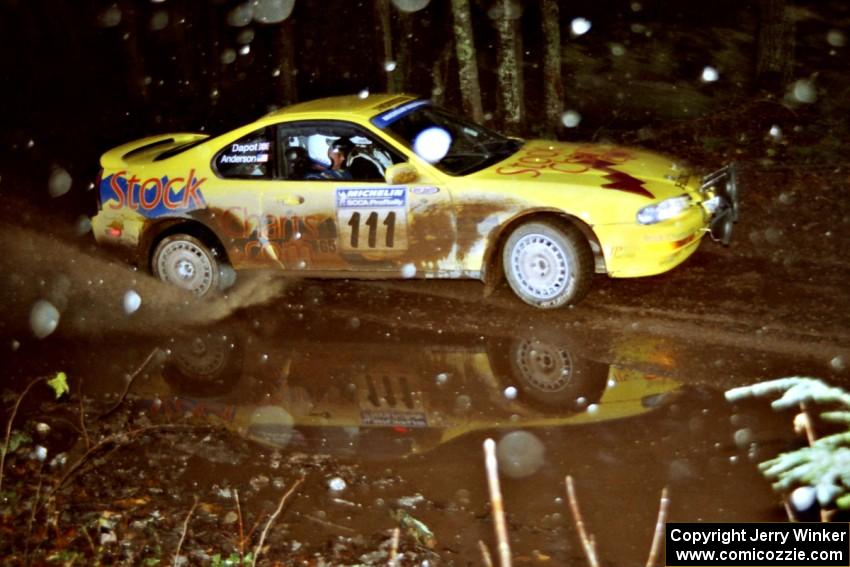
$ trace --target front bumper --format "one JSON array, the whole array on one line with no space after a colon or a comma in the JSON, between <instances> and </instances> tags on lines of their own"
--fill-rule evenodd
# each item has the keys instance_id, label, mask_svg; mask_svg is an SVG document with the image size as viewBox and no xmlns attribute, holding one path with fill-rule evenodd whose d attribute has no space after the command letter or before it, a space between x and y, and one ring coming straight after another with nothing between
<instances>
[{"instance_id":1,"label":"front bumper","mask_svg":"<svg viewBox=\"0 0 850 567\"><path fill-rule=\"evenodd\" d=\"M680 216L651 225L597 225L594 229L602 246L608 276L621 278L648 276L666 272L685 261L697 248L703 236L708 233L712 239L728 246L731 240L733 226L739 215L739 203L736 166L732 163L705 176L699 186L691 185L691 190L699 193L694 205Z\"/></svg>"},{"instance_id":2,"label":"front bumper","mask_svg":"<svg viewBox=\"0 0 850 567\"><path fill-rule=\"evenodd\" d=\"M727 246L731 241L732 229L739 216L739 191L737 183L737 174L736 165L732 163L705 176L702 181L699 191L704 198L703 205L712 215L709 227L712 239Z\"/></svg>"},{"instance_id":3,"label":"front bumper","mask_svg":"<svg viewBox=\"0 0 850 567\"><path fill-rule=\"evenodd\" d=\"M610 277L624 278L650 276L669 271L686 260L697 249L702 238L707 231L709 213L699 206L693 206L685 213L675 218L652 225L627 224L611 225L597 225L594 229L600 241L605 259L606 271Z\"/></svg>"}]
</instances>

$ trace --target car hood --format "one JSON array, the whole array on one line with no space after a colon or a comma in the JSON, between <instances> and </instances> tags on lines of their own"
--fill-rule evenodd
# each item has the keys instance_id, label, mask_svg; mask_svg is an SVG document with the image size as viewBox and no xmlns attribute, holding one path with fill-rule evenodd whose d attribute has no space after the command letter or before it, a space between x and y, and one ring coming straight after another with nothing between
<instances>
[{"instance_id":1,"label":"car hood","mask_svg":"<svg viewBox=\"0 0 850 567\"><path fill-rule=\"evenodd\" d=\"M582 144L541 140L532 140L524 143L519 150L507 158L470 176L477 179L505 181L511 179L541 183L605 189L618 191L647 199L663 199L684 193L691 176L682 166L669 157L645 150L608 145Z\"/></svg>"}]
</instances>

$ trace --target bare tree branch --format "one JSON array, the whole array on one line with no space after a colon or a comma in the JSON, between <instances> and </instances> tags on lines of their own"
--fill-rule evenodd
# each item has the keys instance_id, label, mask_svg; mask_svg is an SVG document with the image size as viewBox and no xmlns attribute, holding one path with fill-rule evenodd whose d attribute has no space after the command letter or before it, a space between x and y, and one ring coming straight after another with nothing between
<instances>
[{"instance_id":1,"label":"bare tree branch","mask_svg":"<svg viewBox=\"0 0 850 567\"><path fill-rule=\"evenodd\" d=\"M198 504L198 498L199 497L195 496L194 502L187 515L184 521L181 536L176 549L172 563L173 567L177 567L179 555L188 530L188 526L190 519L194 512L194 511Z\"/></svg>"},{"instance_id":2,"label":"bare tree branch","mask_svg":"<svg viewBox=\"0 0 850 567\"><path fill-rule=\"evenodd\" d=\"M276 510L270 517L261 535L258 545L256 546L252 563L252 567L256 567L257 561L261 553L264 542L268 532L271 526L281 512L287 499L303 482L305 477L301 476L293 485L282 497Z\"/></svg>"},{"instance_id":3,"label":"bare tree branch","mask_svg":"<svg viewBox=\"0 0 850 567\"><path fill-rule=\"evenodd\" d=\"M123 403L136 377L141 374L144 369L148 366L151 361L160 351L159 347L155 347L149 354L142 363L131 375L127 381L124 391L115 404L108 410L99 416L98 419L102 419L112 414Z\"/></svg>"},{"instance_id":4,"label":"bare tree branch","mask_svg":"<svg viewBox=\"0 0 850 567\"><path fill-rule=\"evenodd\" d=\"M652 567L656 563L661 544L664 534L664 527L666 520L669 504L668 489L665 485L662 491L660 499L658 515L653 538L647 562L645 567Z\"/></svg>"},{"instance_id":5,"label":"bare tree branch","mask_svg":"<svg viewBox=\"0 0 850 567\"><path fill-rule=\"evenodd\" d=\"M480 539L478 542L482 557L482 560L485 567L493 567L492 557L488 548L486 544Z\"/></svg>"},{"instance_id":6,"label":"bare tree branch","mask_svg":"<svg viewBox=\"0 0 850 567\"><path fill-rule=\"evenodd\" d=\"M13 423L22 400L31 389L36 384L47 379L47 376L42 376L31 381L17 398L12 411L8 420L5 434L4 443L0 457L0 490L2 489L3 475L5 464L5 459L9 448Z\"/></svg>"},{"instance_id":7,"label":"bare tree branch","mask_svg":"<svg viewBox=\"0 0 850 567\"><path fill-rule=\"evenodd\" d=\"M389 560L388 567L396 567L398 564L398 550L400 535L400 531L399 527L395 527L393 531L392 537L390 558Z\"/></svg>"},{"instance_id":8,"label":"bare tree branch","mask_svg":"<svg viewBox=\"0 0 850 567\"><path fill-rule=\"evenodd\" d=\"M576 495L573 478L567 474L566 483L567 494L573 516L581 541L586 556L590 567L599 567L599 562L593 537L588 535L579 507Z\"/></svg>"},{"instance_id":9,"label":"bare tree branch","mask_svg":"<svg viewBox=\"0 0 850 567\"><path fill-rule=\"evenodd\" d=\"M510 567L512 563L510 546L508 540L503 501L498 476L498 466L495 451L495 443L493 439L488 439L484 441L485 463L492 507L493 511L494 527L497 540L500 563L500 567Z\"/></svg>"}]
</instances>

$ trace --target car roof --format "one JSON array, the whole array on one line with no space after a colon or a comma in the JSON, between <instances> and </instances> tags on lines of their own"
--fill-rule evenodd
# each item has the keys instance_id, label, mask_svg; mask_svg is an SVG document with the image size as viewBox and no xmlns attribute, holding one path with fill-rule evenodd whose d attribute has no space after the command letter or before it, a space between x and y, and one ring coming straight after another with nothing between
<instances>
[{"instance_id":1,"label":"car roof","mask_svg":"<svg viewBox=\"0 0 850 567\"><path fill-rule=\"evenodd\" d=\"M277 110L268 114L263 118L270 119L290 118L304 114L350 115L355 115L361 118L368 119L381 112L418 98L414 96L403 94L395 94L379 93L366 96L354 95L328 97L300 103Z\"/></svg>"}]
</instances>

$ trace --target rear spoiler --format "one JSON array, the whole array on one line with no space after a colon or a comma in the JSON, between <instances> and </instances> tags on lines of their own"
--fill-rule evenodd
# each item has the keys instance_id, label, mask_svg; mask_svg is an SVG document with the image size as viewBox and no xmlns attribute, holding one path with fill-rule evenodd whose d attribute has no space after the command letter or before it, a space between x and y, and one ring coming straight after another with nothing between
<instances>
[{"instance_id":1,"label":"rear spoiler","mask_svg":"<svg viewBox=\"0 0 850 567\"><path fill-rule=\"evenodd\" d=\"M101 156L100 165L105 169L112 169L125 167L134 162L151 162L159 155L171 149L208 138L209 134L187 133L175 133L148 137L124 144L109 150Z\"/></svg>"}]
</instances>

